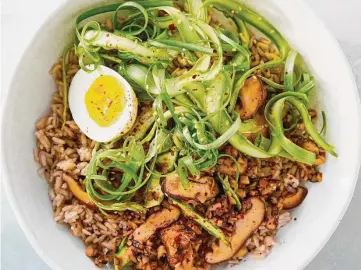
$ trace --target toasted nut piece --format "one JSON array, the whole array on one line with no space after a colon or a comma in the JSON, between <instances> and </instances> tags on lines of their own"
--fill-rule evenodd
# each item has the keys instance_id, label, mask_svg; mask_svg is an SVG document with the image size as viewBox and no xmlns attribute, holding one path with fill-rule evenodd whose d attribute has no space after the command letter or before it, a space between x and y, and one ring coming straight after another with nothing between
<instances>
[{"instance_id":1,"label":"toasted nut piece","mask_svg":"<svg viewBox=\"0 0 361 270\"><path fill-rule=\"evenodd\" d=\"M302 143L302 147L307 150L316 154L317 156L316 161L315 159L314 165L316 165L316 166L324 164L326 159L325 154L322 150L322 148L320 152L320 148L314 142L307 140Z\"/></svg>"},{"instance_id":2,"label":"toasted nut piece","mask_svg":"<svg viewBox=\"0 0 361 270\"><path fill-rule=\"evenodd\" d=\"M244 199L246 196L246 191L243 189L238 189L236 192L237 196L241 199Z\"/></svg>"},{"instance_id":3,"label":"toasted nut piece","mask_svg":"<svg viewBox=\"0 0 361 270\"><path fill-rule=\"evenodd\" d=\"M224 154L229 155L235 158L237 158L239 155L238 149L237 151L233 146L229 145L226 145L224 148Z\"/></svg>"},{"instance_id":4,"label":"toasted nut piece","mask_svg":"<svg viewBox=\"0 0 361 270\"><path fill-rule=\"evenodd\" d=\"M239 157L237 160L237 161L239 165L239 173L243 173L247 171L248 166L248 162L246 158L244 157Z\"/></svg>"},{"instance_id":5,"label":"toasted nut piece","mask_svg":"<svg viewBox=\"0 0 361 270\"><path fill-rule=\"evenodd\" d=\"M324 154L319 154L321 155L317 156L316 161L315 159L314 165L319 166L317 165L321 165L325 163L326 158Z\"/></svg>"},{"instance_id":6,"label":"toasted nut piece","mask_svg":"<svg viewBox=\"0 0 361 270\"><path fill-rule=\"evenodd\" d=\"M267 179L263 178L259 180L259 187L262 188L266 188L268 186L269 182Z\"/></svg>"},{"instance_id":7,"label":"toasted nut piece","mask_svg":"<svg viewBox=\"0 0 361 270\"><path fill-rule=\"evenodd\" d=\"M315 176L309 181L313 182L322 182L322 173L321 172L317 172Z\"/></svg>"},{"instance_id":8,"label":"toasted nut piece","mask_svg":"<svg viewBox=\"0 0 361 270\"><path fill-rule=\"evenodd\" d=\"M248 193L252 196L258 196L259 195L259 191L257 190L252 190Z\"/></svg>"},{"instance_id":9,"label":"toasted nut piece","mask_svg":"<svg viewBox=\"0 0 361 270\"><path fill-rule=\"evenodd\" d=\"M174 224L160 231L160 237L165 247L169 264L176 269L182 269L186 270L189 269L193 269L195 254L192 247L192 242L193 234L182 225L178 224Z\"/></svg>"},{"instance_id":10,"label":"toasted nut piece","mask_svg":"<svg viewBox=\"0 0 361 270\"><path fill-rule=\"evenodd\" d=\"M296 207L300 205L308 194L308 190L306 188L302 187L297 187L297 190L295 194L293 194L290 196L285 197L283 203L283 208L286 209L291 209Z\"/></svg>"},{"instance_id":11,"label":"toasted nut piece","mask_svg":"<svg viewBox=\"0 0 361 270\"><path fill-rule=\"evenodd\" d=\"M240 177L240 183L244 185L246 185L250 184L250 181L248 176L243 175L241 176Z\"/></svg>"},{"instance_id":12,"label":"toasted nut piece","mask_svg":"<svg viewBox=\"0 0 361 270\"><path fill-rule=\"evenodd\" d=\"M266 224L266 228L270 230L274 230L277 229L278 224L278 220L274 217L270 217L270 219L269 217Z\"/></svg>"},{"instance_id":13,"label":"toasted nut piece","mask_svg":"<svg viewBox=\"0 0 361 270\"><path fill-rule=\"evenodd\" d=\"M308 151L312 152L318 155L319 154L319 150L318 146L313 142L308 140L302 143L302 148L303 148Z\"/></svg>"},{"instance_id":14,"label":"toasted nut piece","mask_svg":"<svg viewBox=\"0 0 361 270\"><path fill-rule=\"evenodd\" d=\"M313 119L317 117L317 111L313 109L309 109L308 111L309 115L311 118L312 119Z\"/></svg>"},{"instance_id":15,"label":"toasted nut piece","mask_svg":"<svg viewBox=\"0 0 361 270\"><path fill-rule=\"evenodd\" d=\"M275 205L279 202L278 201L277 197L273 196L270 198L270 202L274 205Z\"/></svg>"},{"instance_id":16,"label":"toasted nut piece","mask_svg":"<svg viewBox=\"0 0 361 270\"><path fill-rule=\"evenodd\" d=\"M86 256L91 257L92 257L96 254L96 250L93 245L88 245L86 248Z\"/></svg>"},{"instance_id":17,"label":"toasted nut piece","mask_svg":"<svg viewBox=\"0 0 361 270\"><path fill-rule=\"evenodd\" d=\"M259 108L265 103L267 95L266 90L261 80L256 76L252 76L246 80L244 85L240 91L239 95L242 105L240 111L240 115L242 119L248 119L255 115Z\"/></svg>"},{"instance_id":18,"label":"toasted nut piece","mask_svg":"<svg viewBox=\"0 0 361 270\"><path fill-rule=\"evenodd\" d=\"M235 176L237 171L237 167L233 160L230 158L222 158L218 160L217 171L221 173L233 176ZM248 167L248 163L247 159L243 157L239 157L237 160L240 174L244 174L247 171Z\"/></svg>"},{"instance_id":19,"label":"toasted nut piece","mask_svg":"<svg viewBox=\"0 0 361 270\"><path fill-rule=\"evenodd\" d=\"M157 250L157 258L159 259L165 256L166 256L166 250L164 245L160 245Z\"/></svg>"},{"instance_id":20,"label":"toasted nut piece","mask_svg":"<svg viewBox=\"0 0 361 270\"><path fill-rule=\"evenodd\" d=\"M241 218L236 222L235 227L234 233L228 237L231 245L229 246L223 242L215 243L212 246L212 251L206 253L205 258L206 262L211 264L215 264L227 260L232 257L235 253L239 251L246 241L254 232L258 228L262 222L264 218L266 209L263 201L256 197L252 197L250 200L252 207L246 213L243 218Z\"/></svg>"}]
</instances>

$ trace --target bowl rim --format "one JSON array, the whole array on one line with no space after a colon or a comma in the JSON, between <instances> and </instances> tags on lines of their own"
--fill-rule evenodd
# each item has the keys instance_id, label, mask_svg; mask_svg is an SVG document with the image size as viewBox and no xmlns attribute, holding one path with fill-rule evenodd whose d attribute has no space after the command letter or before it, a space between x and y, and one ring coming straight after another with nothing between
<instances>
[{"instance_id":1,"label":"bowl rim","mask_svg":"<svg viewBox=\"0 0 361 270\"><path fill-rule=\"evenodd\" d=\"M304 1L295 1L295 3L299 5L299 7L304 9L305 14L312 17L313 22L318 24L318 28L322 28L323 32L327 35L332 42L329 46L334 46L335 50L337 50L342 58L343 64L347 67L347 71L349 79L353 86L353 93L356 99L355 104L357 112L356 119L360 120L356 122L358 123L357 127L358 134L361 134L361 124L360 126L361 116L361 103L357 85L355 79L355 77L349 62L340 44L336 38L329 29L323 22L315 13L308 3ZM318 246L314 248L314 254L305 259L301 269L303 269L313 261L320 252L326 245L333 235L344 217L349 206L353 198L357 183L359 177L361 173L361 140L359 140L355 148L357 151L357 160L355 163L353 175L353 182L350 186L349 195L335 223L327 234L322 241L319 242Z\"/></svg>"},{"instance_id":2,"label":"bowl rim","mask_svg":"<svg viewBox=\"0 0 361 270\"><path fill-rule=\"evenodd\" d=\"M23 217L22 217L20 208L18 204L14 198L15 198L14 192L10 182L9 171L6 157L4 151L1 151L1 168L3 168L3 178L2 178L7 199L13 212L16 219L26 238L29 242L32 247L41 259L52 269L57 269L62 270L46 253L46 252L39 244L34 234L31 230L27 225ZM33 44L40 32L42 32L44 26L62 9L66 6L69 0L65 0L56 7L43 21L38 28L34 33L32 37L29 41L21 55L15 69L14 70L10 82L8 86L6 98L3 103L2 111L1 124L1 146L4 145L5 122L5 113L11 105L9 101L10 99L10 92L16 79L17 72L20 68L20 64L25 56L27 51L31 51L31 45Z\"/></svg>"},{"instance_id":3,"label":"bowl rim","mask_svg":"<svg viewBox=\"0 0 361 270\"><path fill-rule=\"evenodd\" d=\"M19 225L24 233L27 239L40 258L52 269L61 269L59 265L52 260L47 254L45 250L39 245L34 234L28 226L22 216L20 208L18 204L15 200L14 191L12 187L9 175L9 171L4 151L1 151L1 168L3 168L3 180L5 193L8 201ZM356 99L355 104L357 112L356 118L361 120L361 109L360 98L355 78L349 63L340 44L323 22L315 13L308 3L300 0L297 0L293 3L298 5L298 8L312 17L313 22L318 24L318 25L329 38L333 42L329 45L332 46L337 50L342 59L343 63L347 68L348 78L353 86L351 91L355 96ZM314 253L306 258L300 268L304 269L318 254L331 238L344 216L353 197L359 174L361 162L361 141L358 141L356 149L358 150L357 160L354 167L355 169L352 175L353 182L350 186L349 195L335 223L324 238L319 244L314 246ZM16 79L16 73L20 68L20 64L27 51L29 51L36 38L43 29L43 28L59 11L65 7L70 0L65 0L54 9L39 26L39 27L34 33L23 52L17 65L13 72L8 88L7 94L2 107L1 128L1 145L4 145L5 115L6 110L12 105L9 102L10 96L10 92ZM360 124L358 124L358 133L361 134Z\"/></svg>"}]
</instances>

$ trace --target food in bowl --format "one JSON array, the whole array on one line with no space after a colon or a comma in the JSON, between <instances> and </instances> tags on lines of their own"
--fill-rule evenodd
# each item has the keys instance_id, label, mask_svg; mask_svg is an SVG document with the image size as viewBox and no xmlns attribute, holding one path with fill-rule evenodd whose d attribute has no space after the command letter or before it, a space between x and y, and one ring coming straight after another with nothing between
<instances>
[{"instance_id":1,"label":"food in bowl","mask_svg":"<svg viewBox=\"0 0 361 270\"><path fill-rule=\"evenodd\" d=\"M322 174L317 168L326 161L326 152L336 156L335 148L322 138L326 130L326 115L322 112L323 125L319 132L313 122L320 114L309 107L309 99L314 89L315 81L300 57L277 30L264 18L240 2L231 0L185 1L140 1L102 6L84 12L76 18L76 42L69 47L51 69L57 88L50 106L50 112L37 123L35 158L50 186L49 192L56 222L67 224L73 234L84 241L86 254L97 266L112 265L118 270L129 266L138 269L162 268L181 269L204 269L220 263L238 263L248 255L257 258L266 257L276 242L276 232L291 220L290 210L300 205L307 196L306 182L321 182ZM99 19L93 16L102 14L110 17Z\"/></svg>"}]
</instances>

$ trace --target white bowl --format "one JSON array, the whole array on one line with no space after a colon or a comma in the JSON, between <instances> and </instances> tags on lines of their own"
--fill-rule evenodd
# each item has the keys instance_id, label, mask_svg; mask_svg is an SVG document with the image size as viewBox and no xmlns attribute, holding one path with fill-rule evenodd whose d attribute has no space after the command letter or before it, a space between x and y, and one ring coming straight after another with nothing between
<instances>
[{"instance_id":1,"label":"white bowl","mask_svg":"<svg viewBox=\"0 0 361 270\"><path fill-rule=\"evenodd\" d=\"M322 183L309 185L309 194L303 205L292 213L298 219L280 231L278 238L280 243L265 260L249 260L232 269L256 269L279 270L302 269L312 260L325 244L338 225L352 197L357 178L360 160L360 107L357 91L351 71L340 47L309 8L302 1L260 0L248 0L250 4L273 23L288 39L295 49L302 54L316 78L319 85L318 104L326 110L328 118L328 141L335 145L339 154L339 158L328 157L327 164L323 167L324 179ZM18 220L27 237L35 249L52 269L97 269L85 255L83 242L71 235L66 227L55 223L48 195L48 184L37 173L37 167L33 159L33 150L35 146L34 129L38 118L47 111L55 87L51 77L48 73L49 69L59 56L73 34L74 19L79 12L93 6L110 1L94 0L69 0L50 16L38 31L23 56L13 78L4 112L2 131L3 141L4 182L9 199Z\"/></svg>"}]
</instances>

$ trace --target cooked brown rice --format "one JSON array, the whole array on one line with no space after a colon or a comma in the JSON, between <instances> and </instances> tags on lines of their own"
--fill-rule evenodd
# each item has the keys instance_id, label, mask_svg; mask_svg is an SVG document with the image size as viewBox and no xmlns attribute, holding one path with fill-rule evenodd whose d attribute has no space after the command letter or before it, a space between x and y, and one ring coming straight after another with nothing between
<instances>
[{"instance_id":1,"label":"cooked brown rice","mask_svg":"<svg viewBox=\"0 0 361 270\"><path fill-rule=\"evenodd\" d=\"M114 253L123 237L131 234L138 226L144 222L149 213L136 213L128 211L105 215L95 208L90 207L79 202L70 191L67 184L63 178L65 173L71 177L84 189L84 178L91 157L95 142L86 137L79 129L68 110L66 123L62 129L63 97L62 67L60 59L51 69L50 73L54 78L57 90L52 98L49 112L37 122L35 135L38 142L34 152L34 157L39 166L39 172L43 174L49 185L49 194L54 214L54 219L57 223L66 225L74 236L78 237L84 242L86 255L94 260L95 264L100 267L113 261ZM317 182L321 181L322 176L315 166L309 166L278 157L263 160L244 156L228 145L222 150L236 158L246 167L240 181L238 195L242 199L252 196L259 196L268 202L266 217L262 224L246 243L247 250L253 258L262 258L268 255L277 242L276 235L278 229L288 224L292 220L289 212L283 210L282 201L285 195L295 192L298 185L304 185L307 181ZM138 247L137 256L131 259L136 263L136 269L154 269L162 267L166 269L170 267L163 259L166 252L164 246L156 239L151 239L143 246ZM263 38L257 39L252 34L251 39L252 65L278 58L278 53L269 40ZM222 216L226 207L233 203L226 198L221 198L210 209L206 216L212 221L222 224ZM69 82L79 69L77 56L71 50L68 56L68 62L66 75ZM278 83L283 81L282 67L275 69L268 69L257 71L262 75ZM178 76L186 71L188 64L185 59L177 58L174 62L176 68L172 72ZM301 133L304 126L300 123L297 130ZM231 218L228 225L232 231L232 223ZM159 258L159 264L155 263L153 258ZM236 258L229 263L238 262L240 258ZM202 268L210 268L205 263ZM218 169L223 172L220 164ZM109 28L113 27L107 22Z\"/></svg>"}]
</instances>

